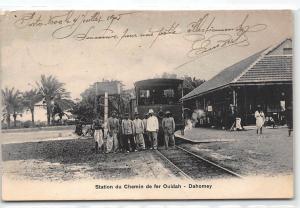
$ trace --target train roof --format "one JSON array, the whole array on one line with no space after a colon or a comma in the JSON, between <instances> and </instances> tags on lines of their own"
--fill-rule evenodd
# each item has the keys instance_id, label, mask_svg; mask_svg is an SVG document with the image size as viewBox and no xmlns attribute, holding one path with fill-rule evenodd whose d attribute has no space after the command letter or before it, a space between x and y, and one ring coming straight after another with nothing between
<instances>
[{"instance_id":1,"label":"train roof","mask_svg":"<svg viewBox=\"0 0 300 208\"><path fill-rule=\"evenodd\" d=\"M183 80L182 79L166 78L154 78L156 79L151 79L141 80L134 83L135 87L147 87L152 86L150 87L161 86L172 86L182 84Z\"/></svg>"}]
</instances>

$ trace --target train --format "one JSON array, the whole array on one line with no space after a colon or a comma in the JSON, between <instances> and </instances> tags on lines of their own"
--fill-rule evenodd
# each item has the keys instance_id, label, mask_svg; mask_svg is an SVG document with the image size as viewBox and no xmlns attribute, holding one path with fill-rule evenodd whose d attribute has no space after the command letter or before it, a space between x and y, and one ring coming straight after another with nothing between
<instances>
[{"instance_id":1,"label":"train","mask_svg":"<svg viewBox=\"0 0 300 208\"><path fill-rule=\"evenodd\" d=\"M183 79L165 78L157 78L153 79L140 80L134 83L135 98L131 100L130 105L130 116L133 118L136 112L143 116L150 111L148 110L152 108L159 120L161 120L165 112L170 111L174 118L177 130L182 129L184 125L183 112L183 107L180 99L183 95Z\"/></svg>"}]
</instances>

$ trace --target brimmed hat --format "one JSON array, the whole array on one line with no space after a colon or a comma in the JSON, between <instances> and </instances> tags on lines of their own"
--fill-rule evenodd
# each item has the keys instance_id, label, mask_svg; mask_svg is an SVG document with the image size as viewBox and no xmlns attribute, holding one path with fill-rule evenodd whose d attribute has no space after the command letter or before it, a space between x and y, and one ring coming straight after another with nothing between
<instances>
[{"instance_id":1,"label":"brimmed hat","mask_svg":"<svg viewBox=\"0 0 300 208\"><path fill-rule=\"evenodd\" d=\"M149 112L147 113L151 114L149 113L153 114L154 113L153 109L149 109Z\"/></svg>"},{"instance_id":2,"label":"brimmed hat","mask_svg":"<svg viewBox=\"0 0 300 208\"><path fill-rule=\"evenodd\" d=\"M166 111L165 114L167 115L172 113L170 111Z\"/></svg>"}]
</instances>

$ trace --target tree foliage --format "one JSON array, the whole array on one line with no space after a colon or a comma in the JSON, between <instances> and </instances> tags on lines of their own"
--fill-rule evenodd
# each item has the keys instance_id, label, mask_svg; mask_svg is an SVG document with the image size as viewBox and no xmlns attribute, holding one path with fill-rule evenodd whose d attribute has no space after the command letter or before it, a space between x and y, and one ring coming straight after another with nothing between
<instances>
[{"instance_id":1,"label":"tree foliage","mask_svg":"<svg viewBox=\"0 0 300 208\"><path fill-rule=\"evenodd\" d=\"M198 78L185 75L182 77L178 77L177 74L164 72L164 73L156 77L157 78L162 78L177 79L175 78L182 79L183 81L183 91L184 95L185 95L193 90L205 82L205 80L204 79L200 79Z\"/></svg>"},{"instance_id":2,"label":"tree foliage","mask_svg":"<svg viewBox=\"0 0 300 208\"><path fill-rule=\"evenodd\" d=\"M23 92L22 95L22 103L25 109L29 110L31 114L32 126L36 125L35 124L34 115L34 110L35 106L38 102L42 101L43 98L38 89L31 89L31 90Z\"/></svg>"},{"instance_id":3,"label":"tree foliage","mask_svg":"<svg viewBox=\"0 0 300 208\"><path fill-rule=\"evenodd\" d=\"M23 110L22 101L22 97L20 91L15 89L16 88L9 88L5 87L7 88L1 90L2 92L2 104L4 107L3 111L4 115L5 118L9 128L10 127L11 117L12 115L14 120L14 125L16 128L16 120L17 116L22 114Z\"/></svg>"},{"instance_id":4,"label":"tree foliage","mask_svg":"<svg viewBox=\"0 0 300 208\"><path fill-rule=\"evenodd\" d=\"M186 74L183 78L183 92L185 96L187 94L205 82L205 80L203 79L199 79L195 77L186 76Z\"/></svg>"},{"instance_id":5,"label":"tree foliage","mask_svg":"<svg viewBox=\"0 0 300 208\"><path fill-rule=\"evenodd\" d=\"M70 92L66 91L64 87L65 84L61 82L55 77L51 75L49 76L41 75L41 79L40 82L37 82L38 89L43 99L44 104L46 105L47 115L47 122L49 126L51 122L51 117L53 122L54 120L55 114L53 114L53 109L55 105L58 105L60 109L64 111L72 108L74 104L72 100L70 98Z\"/></svg>"},{"instance_id":6,"label":"tree foliage","mask_svg":"<svg viewBox=\"0 0 300 208\"><path fill-rule=\"evenodd\" d=\"M77 117L77 119L88 123L92 122L92 120L96 118L103 117L104 113L104 96L100 95L96 96L96 82L87 89L81 93L81 100L75 104L71 112L73 114ZM109 95L108 102L109 112L116 112L117 114L121 114L129 110L130 101L132 97L129 91L123 90L123 85L121 81L115 80L102 80L105 82L115 83L116 82L120 83L121 87L121 91L120 95Z\"/></svg>"}]
</instances>

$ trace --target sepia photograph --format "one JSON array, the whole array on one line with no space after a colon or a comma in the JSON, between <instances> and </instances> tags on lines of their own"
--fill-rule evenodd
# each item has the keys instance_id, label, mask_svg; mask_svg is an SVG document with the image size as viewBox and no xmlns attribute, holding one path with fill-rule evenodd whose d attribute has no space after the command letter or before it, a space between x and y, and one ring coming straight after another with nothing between
<instances>
[{"instance_id":1,"label":"sepia photograph","mask_svg":"<svg viewBox=\"0 0 300 208\"><path fill-rule=\"evenodd\" d=\"M204 199L289 199L294 197L293 84L293 12L288 10L263 10L159 11L125 11L121 10L87 11L42 11L9 11L1 13L1 139L2 199L6 201L61 200L115 200Z\"/></svg>"}]
</instances>

